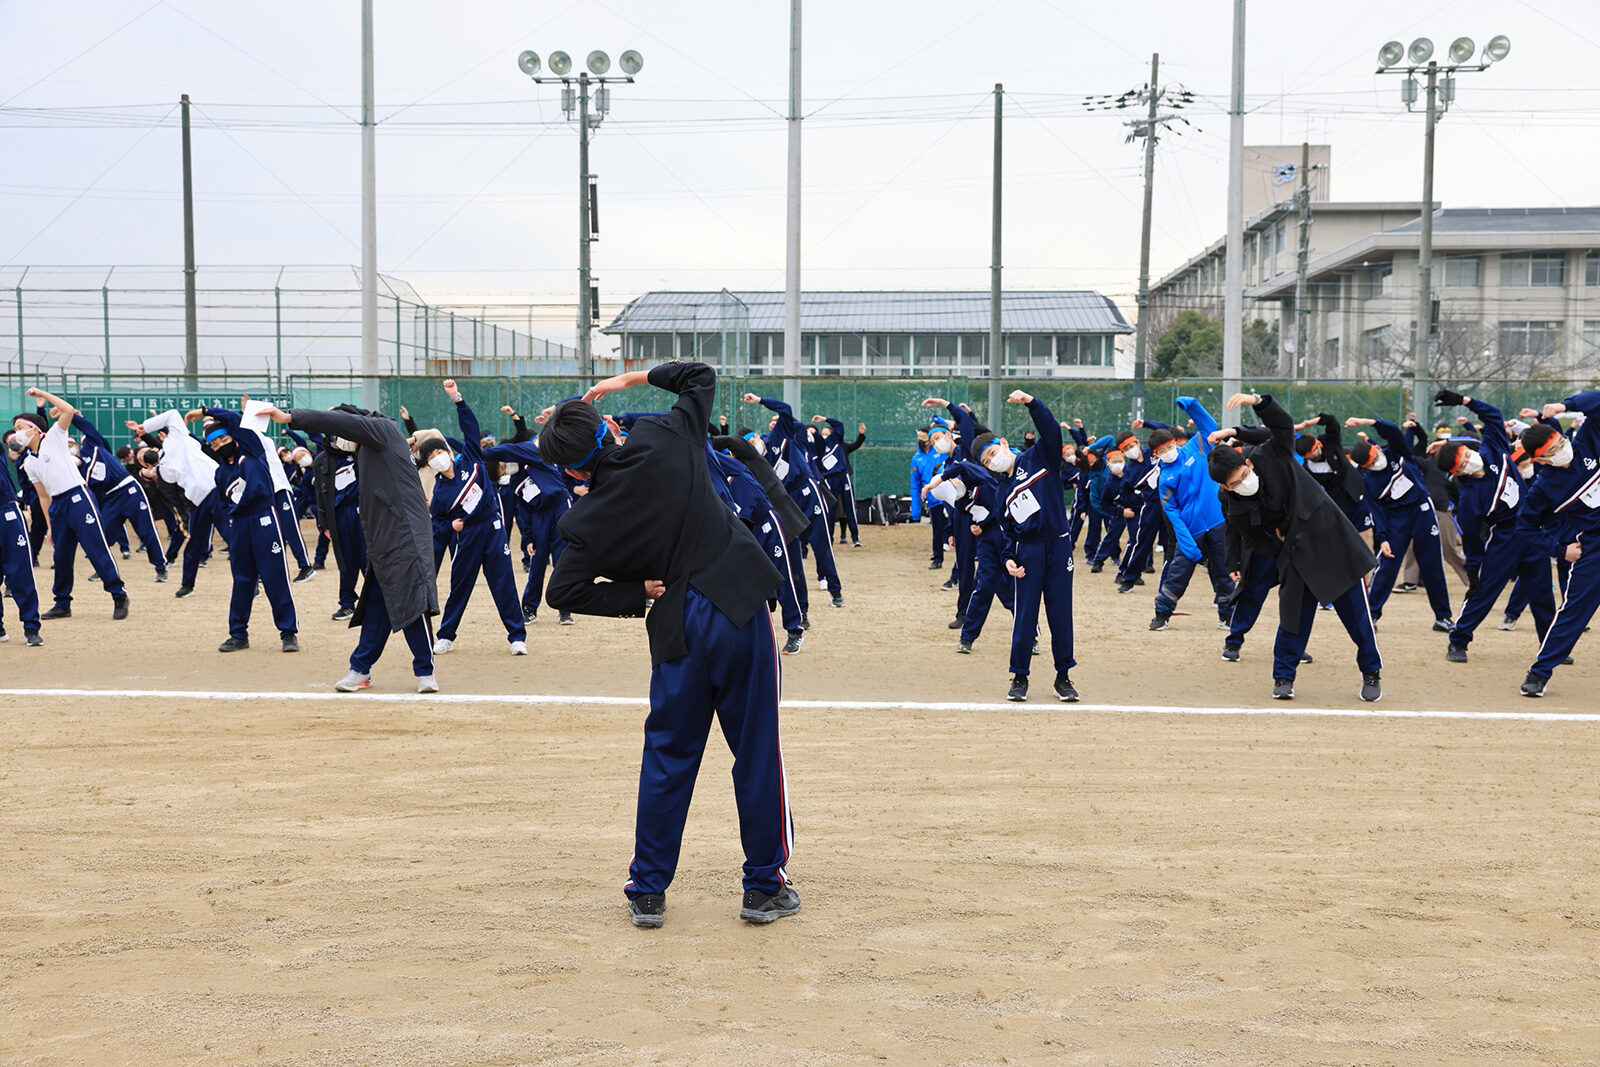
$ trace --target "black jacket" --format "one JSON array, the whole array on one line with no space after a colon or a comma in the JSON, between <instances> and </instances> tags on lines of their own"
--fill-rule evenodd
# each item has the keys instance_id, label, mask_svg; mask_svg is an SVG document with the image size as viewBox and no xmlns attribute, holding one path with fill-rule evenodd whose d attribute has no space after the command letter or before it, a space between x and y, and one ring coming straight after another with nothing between
<instances>
[{"instance_id":1,"label":"black jacket","mask_svg":"<svg viewBox=\"0 0 1600 1067\"><path fill-rule=\"evenodd\" d=\"M1312 477L1347 515L1351 514L1363 498L1364 488L1360 470L1351 462L1343 447L1339 420L1334 416L1323 412L1318 420L1322 427L1322 461L1328 464L1329 471L1323 473L1308 471Z\"/></svg>"},{"instance_id":2,"label":"black jacket","mask_svg":"<svg viewBox=\"0 0 1600 1067\"><path fill-rule=\"evenodd\" d=\"M654 665L680 658L688 652L684 627L685 594L691 584L736 626L744 626L775 596L780 578L757 540L716 494L706 460L706 432L715 391L716 371L703 363L659 365L648 373L649 384L680 396L669 413L641 417L622 446L606 446L596 462L587 494L577 499L557 525L567 545L551 573L546 600L558 611L617 617L637 617L645 613L644 581L661 579L668 588L651 609L646 626Z\"/></svg>"},{"instance_id":3,"label":"black jacket","mask_svg":"<svg viewBox=\"0 0 1600 1067\"><path fill-rule=\"evenodd\" d=\"M294 408L289 426L301 431L345 438L360 445L355 454L360 520L367 551L366 582L350 626L358 626L364 617L371 582L376 581L382 593L393 633L425 616L438 615L439 607L433 564L431 524L417 469L404 435L396 421L380 414ZM331 524L332 509L323 516Z\"/></svg>"},{"instance_id":4,"label":"black jacket","mask_svg":"<svg viewBox=\"0 0 1600 1067\"><path fill-rule=\"evenodd\" d=\"M737 436L713 436L711 445L719 451L728 451L748 469L763 491L783 531L801 530L807 526L808 517L788 494L773 468L749 441Z\"/></svg>"},{"instance_id":5,"label":"black jacket","mask_svg":"<svg viewBox=\"0 0 1600 1067\"><path fill-rule=\"evenodd\" d=\"M1308 592L1320 603L1328 603L1342 595L1376 567L1377 561L1348 518L1296 458L1292 418L1268 395L1254 408L1265 430L1264 441L1246 452L1262 485L1256 497L1246 497L1218 488L1231 540L1242 532L1243 551L1239 569L1244 570L1252 553L1264 547L1277 556L1280 583L1280 626L1292 633L1298 633L1303 598ZM1249 524L1264 513L1269 521L1251 530Z\"/></svg>"}]
</instances>

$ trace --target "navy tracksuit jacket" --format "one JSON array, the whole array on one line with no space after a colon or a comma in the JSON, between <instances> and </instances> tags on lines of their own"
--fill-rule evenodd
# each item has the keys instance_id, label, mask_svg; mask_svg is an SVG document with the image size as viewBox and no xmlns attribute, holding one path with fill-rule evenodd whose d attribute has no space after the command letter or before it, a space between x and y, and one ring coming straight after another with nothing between
<instances>
[{"instance_id":1,"label":"navy tracksuit jacket","mask_svg":"<svg viewBox=\"0 0 1600 1067\"><path fill-rule=\"evenodd\" d=\"M481 433L474 413L463 398L455 403L462 438L460 451L455 457L454 478L436 477L434 489L435 532L441 519L451 534L452 563L450 588L437 631L439 639L454 640L480 571L484 576L511 643L525 640L525 622L515 585L514 570L510 557L510 540L497 489L489 480L480 445ZM452 525L457 519L464 524L458 532Z\"/></svg>"}]
</instances>

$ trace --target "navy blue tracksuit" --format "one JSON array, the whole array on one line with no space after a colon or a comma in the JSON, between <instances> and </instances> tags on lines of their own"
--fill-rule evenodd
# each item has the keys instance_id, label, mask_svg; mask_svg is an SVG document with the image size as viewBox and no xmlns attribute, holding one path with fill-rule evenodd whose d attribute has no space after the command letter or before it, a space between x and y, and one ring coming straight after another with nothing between
<instances>
[{"instance_id":1,"label":"navy blue tracksuit","mask_svg":"<svg viewBox=\"0 0 1600 1067\"><path fill-rule=\"evenodd\" d=\"M340 609L354 610L357 604L357 580L366 570L366 545L359 514L359 483L354 454L330 450L329 454L333 459L333 513L326 525L331 537L338 539L338 552L334 553L339 570L338 605Z\"/></svg>"},{"instance_id":2,"label":"navy blue tracksuit","mask_svg":"<svg viewBox=\"0 0 1600 1067\"><path fill-rule=\"evenodd\" d=\"M760 483L752 476L741 460L714 452L716 465L712 475L725 482L733 509L755 536L781 577L778 594L784 629L791 635L803 632L802 618L803 614L795 581L795 570L791 556L791 539L784 529ZM805 580L801 572L800 585Z\"/></svg>"},{"instance_id":3,"label":"navy blue tracksuit","mask_svg":"<svg viewBox=\"0 0 1600 1067\"><path fill-rule=\"evenodd\" d=\"M510 540L505 517L501 513L497 489L490 483L478 441L482 438L476 418L464 399L455 402L462 435L462 450L455 460L454 478L436 478L434 493L436 501L443 495L447 503L443 517L452 524L452 563L450 588L438 629L438 638L453 641L481 569L511 643L525 640L526 631L510 555ZM453 531L454 520L464 523L460 531Z\"/></svg>"},{"instance_id":4,"label":"navy blue tracksuit","mask_svg":"<svg viewBox=\"0 0 1600 1067\"><path fill-rule=\"evenodd\" d=\"M1120 490L1116 503L1118 507L1135 511L1133 519L1125 519L1129 531L1127 546L1119 562L1117 581L1121 583L1135 582L1152 563L1155 540L1161 529L1164 512L1158 495L1159 467L1151 457L1142 455L1139 461L1128 461L1120 480Z\"/></svg>"},{"instance_id":5,"label":"navy blue tracksuit","mask_svg":"<svg viewBox=\"0 0 1600 1067\"><path fill-rule=\"evenodd\" d=\"M25 453L24 465L29 477L38 471L42 485L45 481L44 469L56 470L55 464L68 467L78 482L76 487L50 496L48 509L49 527L53 542L54 577L52 590L56 607L70 607L75 576L74 567L77 546L81 543L86 557L96 573L101 576L104 589L116 601L126 596L126 590L106 539L105 531L93 493L83 484L74 459L66 447L67 433L59 424L52 424L36 453Z\"/></svg>"},{"instance_id":6,"label":"navy blue tracksuit","mask_svg":"<svg viewBox=\"0 0 1600 1067\"><path fill-rule=\"evenodd\" d=\"M839 419L830 417L825 420L831 432L828 437L818 436L815 449L815 464L830 493L838 500L842 534L847 526L851 542L859 543L859 536L854 485L848 457L851 448L844 440L844 425ZM831 541L833 519L830 515L828 525L828 533Z\"/></svg>"},{"instance_id":7,"label":"navy blue tracksuit","mask_svg":"<svg viewBox=\"0 0 1600 1067\"><path fill-rule=\"evenodd\" d=\"M240 415L230 410L212 408L205 413L228 429L236 448L232 461L218 463L216 506L227 510L229 561L233 579L229 615L229 633L232 638L246 640L257 583L268 600L278 632L285 636L297 633L298 627L291 591L288 558L280 526L269 464L279 460L265 451L260 435L241 429Z\"/></svg>"},{"instance_id":8,"label":"navy blue tracksuit","mask_svg":"<svg viewBox=\"0 0 1600 1067\"><path fill-rule=\"evenodd\" d=\"M1391 557L1378 552L1379 565L1372 582L1370 597L1373 618L1380 617L1398 576L1408 547L1413 550L1435 619L1448 621L1451 615L1437 516L1427 490L1425 478L1413 459L1399 428L1386 420L1376 420L1375 428L1385 441L1384 453L1388 464L1383 471L1363 470L1364 498L1373 520L1375 545L1389 544Z\"/></svg>"},{"instance_id":9,"label":"navy blue tracksuit","mask_svg":"<svg viewBox=\"0 0 1600 1067\"><path fill-rule=\"evenodd\" d=\"M810 519L810 525L799 537L814 553L818 575L833 595L838 596L842 591L832 548L829 520L819 486L811 468L809 449L804 428L795 420L789 404L777 399L763 398L760 403L777 414L777 424L765 439L767 457L773 464L793 500Z\"/></svg>"},{"instance_id":10,"label":"navy blue tracksuit","mask_svg":"<svg viewBox=\"0 0 1600 1067\"><path fill-rule=\"evenodd\" d=\"M570 507L571 497L563 473L542 459L536 439L499 444L483 451L486 461L515 462L521 467L510 487L518 525L532 550L526 562L529 576L520 602L524 612L537 612L541 602L547 569L558 561L565 544L559 533L558 522Z\"/></svg>"},{"instance_id":11,"label":"navy blue tracksuit","mask_svg":"<svg viewBox=\"0 0 1600 1067\"><path fill-rule=\"evenodd\" d=\"M996 595L1004 608L1014 613L1014 583L1004 566L1009 546L1000 524L1000 487L993 475L980 464L966 460L955 460L945 466L944 479L959 478L968 492L953 510L958 525L965 527L973 549L973 577L971 593L964 603L960 642L970 646L981 634ZM980 535L971 535L971 525L978 525L982 531Z\"/></svg>"},{"instance_id":12,"label":"navy blue tracksuit","mask_svg":"<svg viewBox=\"0 0 1600 1067\"><path fill-rule=\"evenodd\" d=\"M0 569L8 591L15 603L26 633L37 632L41 627L38 596L34 578L29 533L23 518L23 509L8 473L0 469ZM0 620L0 632L4 621Z\"/></svg>"},{"instance_id":13,"label":"navy blue tracksuit","mask_svg":"<svg viewBox=\"0 0 1600 1067\"><path fill-rule=\"evenodd\" d=\"M1061 429L1047 406L1035 397L1027 406L1039 434L1035 444L1018 455L1009 482L1000 481L1002 528L1010 544L1010 558L1024 569L1024 577L1013 579L1014 614L1010 664L1011 674L1027 677L1038 630L1038 617L1042 600L1049 626L1056 674L1065 675L1075 664L1073 653L1072 580L1074 565L1061 476Z\"/></svg>"}]
</instances>

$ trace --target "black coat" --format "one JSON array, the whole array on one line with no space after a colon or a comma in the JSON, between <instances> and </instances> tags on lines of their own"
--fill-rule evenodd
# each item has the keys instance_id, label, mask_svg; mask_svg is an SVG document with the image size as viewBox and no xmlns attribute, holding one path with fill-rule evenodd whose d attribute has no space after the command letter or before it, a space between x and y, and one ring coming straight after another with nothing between
<instances>
[{"instance_id":1,"label":"black coat","mask_svg":"<svg viewBox=\"0 0 1600 1067\"><path fill-rule=\"evenodd\" d=\"M680 396L670 412L639 418L623 446L606 446L596 462L587 493L578 499L557 525L566 545L547 586L547 601L558 611L632 618L645 614L644 581L661 580L668 588L650 610L646 626L654 665L680 658L688 652L684 627L685 595L690 584L735 625L744 626L775 596L780 578L758 541L717 495L706 461L706 432L715 391L716 371L703 363L659 365L648 373L649 384Z\"/></svg>"},{"instance_id":2,"label":"black coat","mask_svg":"<svg viewBox=\"0 0 1600 1067\"><path fill-rule=\"evenodd\" d=\"M1361 472L1350 460L1342 444L1341 428L1337 417L1323 412L1317 419L1323 428L1322 440L1322 459L1331 468L1324 474L1308 472L1348 515L1363 498L1364 488Z\"/></svg>"},{"instance_id":3,"label":"black coat","mask_svg":"<svg viewBox=\"0 0 1600 1067\"><path fill-rule=\"evenodd\" d=\"M773 468L750 442L739 436L713 436L712 444L715 449L728 451L746 467L760 486L784 532L806 528L808 517L788 494Z\"/></svg>"},{"instance_id":4,"label":"black coat","mask_svg":"<svg viewBox=\"0 0 1600 1067\"><path fill-rule=\"evenodd\" d=\"M311 409L293 409L289 426L303 432L343 437L360 445L355 454L360 521L367 551L366 580L351 626L361 624L371 582L378 582L394 633L423 617L440 613L433 565L431 524L416 465L402 430L394 420L382 415ZM323 519L331 524L333 512L329 508Z\"/></svg>"},{"instance_id":5,"label":"black coat","mask_svg":"<svg viewBox=\"0 0 1600 1067\"><path fill-rule=\"evenodd\" d=\"M1343 512L1295 457L1293 419L1269 396L1263 396L1255 410L1266 431L1264 441L1246 452L1262 484L1257 497L1242 497L1226 490L1218 490L1231 535L1236 533L1250 521L1250 511L1265 503L1270 510L1282 513L1281 526L1244 535L1244 565L1248 565L1253 539L1272 538L1277 555L1280 590L1280 626L1292 633L1298 633L1303 598L1308 592L1320 603L1330 603L1375 569L1377 560Z\"/></svg>"}]
</instances>

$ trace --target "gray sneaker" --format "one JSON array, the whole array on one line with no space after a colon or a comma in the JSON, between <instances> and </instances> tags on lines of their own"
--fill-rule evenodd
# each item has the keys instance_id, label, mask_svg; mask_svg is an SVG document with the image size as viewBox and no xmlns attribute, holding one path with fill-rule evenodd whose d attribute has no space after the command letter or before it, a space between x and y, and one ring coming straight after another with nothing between
<instances>
[{"instance_id":1,"label":"gray sneaker","mask_svg":"<svg viewBox=\"0 0 1600 1067\"><path fill-rule=\"evenodd\" d=\"M417 692L422 693L437 693L439 689L435 676L431 675L417 677Z\"/></svg>"},{"instance_id":2,"label":"gray sneaker","mask_svg":"<svg viewBox=\"0 0 1600 1067\"><path fill-rule=\"evenodd\" d=\"M340 680L334 684L334 690L341 692L354 692L369 687L371 683L370 675L352 670Z\"/></svg>"},{"instance_id":3,"label":"gray sneaker","mask_svg":"<svg viewBox=\"0 0 1600 1067\"><path fill-rule=\"evenodd\" d=\"M740 914L741 919L750 923L765 924L780 918L795 914L801 907L800 896L786 883L776 894L770 895L754 889L745 891Z\"/></svg>"}]
</instances>

